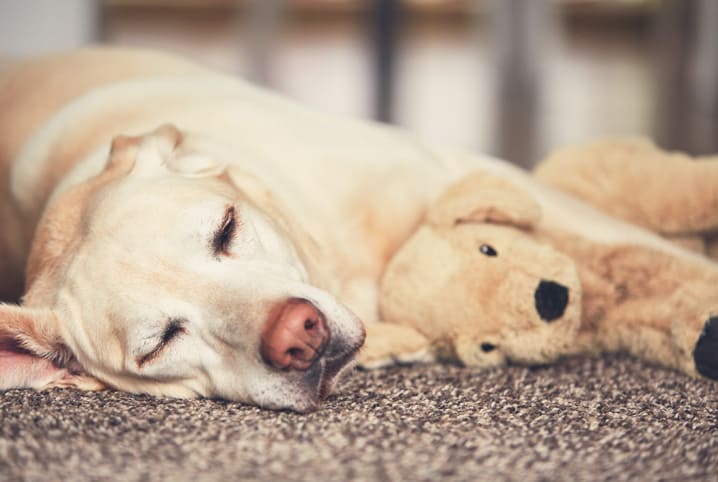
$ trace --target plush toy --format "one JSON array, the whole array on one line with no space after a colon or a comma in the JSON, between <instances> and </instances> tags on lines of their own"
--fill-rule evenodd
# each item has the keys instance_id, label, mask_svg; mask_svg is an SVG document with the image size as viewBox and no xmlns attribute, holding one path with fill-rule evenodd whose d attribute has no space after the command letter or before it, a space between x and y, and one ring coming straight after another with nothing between
<instances>
[{"instance_id":1,"label":"plush toy","mask_svg":"<svg viewBox=\"0 0 718 482\"><path fill-rule=\"evenodd\" d=\"M534 175L540 180L573 195L614 216L655 232L685 247L705 254L714 259L718 258L718 156L693 158L683 153L663 151L647 140L635 139L629 140L596 142L557 150L536 168Z\"/></svg>"},{"instance_id":2,"label":"plush toy","mask_svg":"<svg viewBox=\"0 0 718 482\"><path fill-rule=\"evenodd\" d=\"M706 257L670 243L659 236L605 214L576 199L580 197L615 215L703 250L710 233L718 228L718 160L689 161L685 156L666 154L644 141L605 142L559 151L546 160L534 176L488 162L447 189L429 208L424 222L390 261L381 283L380 306L383 322L368 325L367 343L359 362L369 368L399 361L436 359L453 360L471 366L491 366L507 363L546 364L568 354L622 351L692 375L718 379L718 265ZM570 196L546 186L547 182L575 195Z\"/></svg>"}]
</instances>

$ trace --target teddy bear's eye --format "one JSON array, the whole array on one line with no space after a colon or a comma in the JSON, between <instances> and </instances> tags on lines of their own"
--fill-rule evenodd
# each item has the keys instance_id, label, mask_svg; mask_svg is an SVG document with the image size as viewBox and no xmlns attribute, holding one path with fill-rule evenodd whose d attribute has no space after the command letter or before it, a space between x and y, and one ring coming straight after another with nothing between
<instances>
[{"instance_id":1,"label":"teddy bear's eye","mask_svg":"<svg viewBox=\"0 0 718 482\"><path fill-rule=\"evenodd\" d=\"M497 347L491 343L485 342L481 344L480 347L482 351L487 353L492 351Z\"/></svg>"},{"instance_id":2,"label":"teddy bear's eye","mask_svg":"<svg viewBox=\"0 0 718 482\"><path fill-rule=\"evenodd\" d=\"M491 246L486 244L481 244L483 245L480 245L479 251L483 254L490 257L494 257L498 255L497 251Z\"/></svg>"}]
</instances>

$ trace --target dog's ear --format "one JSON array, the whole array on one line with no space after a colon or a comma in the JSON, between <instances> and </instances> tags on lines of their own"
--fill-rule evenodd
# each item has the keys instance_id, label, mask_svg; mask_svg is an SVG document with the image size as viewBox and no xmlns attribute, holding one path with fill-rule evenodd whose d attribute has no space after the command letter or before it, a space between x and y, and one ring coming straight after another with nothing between
<instances>
[{"instance_id":1,"label":"dog's ear","mask_svg":"<svg viewBox=\"0 0 718 482\"><path fill-rule=\"evenodd\" d=\"M26 290L31 286L45 267L53 265L61 256L71 244L72 237L79 231L78 227L82 221L84 201L107 184L125 176L133 170L140 151L142 137L119 136L113 140L107 164L101 172L86 181L72 187L48 205L37 225L26 266Z\"/></svg>"},{"instance_id":2,"label":"dog's ear","mask_svg":"<svg viewBox=\"0 0 718 482\"><path fill-rule=\"evenodd\" d=\"M440 226L449 227L465 223L489 223L506 224L525 229L533 227L541 218L541 208L534 198L528 193L518 188L514 184L507 180L485 172L473 172L448 188L432 205L427 212L427 221L434 226Z\"/></svg>"},{"instance_id":3,"label":"dog's ear","mask_svg":"<svg viewBox=\"0 0 718 482\"><path fill-rule=\"evenodd\" d=\"M110 157L107 167L109 169L116 165L124 166L131 161L131 175L150 176L169 172L181 175L185 177L207 177L221 174L225 169L225 164L219 160L197 148L196 139L191 142L186 142L186 136L175 126L171 124L164 124L148 134L140 137L120 136L113 139Z\"/></svg>"},{"instance_id":4,"label":"dog's ear","mask_svg":"<svg viewBox=\"0 0 718 482\"><path fill-rule=\"evenodd\" d=\"M15 388L31 388L40 389L54 387L74 387L86 390L96 390L104 387L100 382L82 372L72 354L60 338L59 319L53 311L46 309L34 309L11 305L0 305L0 390Z\"/></svg>"}]
</instances>

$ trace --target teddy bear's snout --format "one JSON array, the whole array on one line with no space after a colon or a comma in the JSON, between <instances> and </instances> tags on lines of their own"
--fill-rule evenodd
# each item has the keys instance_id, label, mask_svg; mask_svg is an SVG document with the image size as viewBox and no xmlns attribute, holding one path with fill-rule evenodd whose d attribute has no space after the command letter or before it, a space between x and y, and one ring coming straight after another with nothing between
<instances>
[{"instance_id":1,"label":"teddy bear's snout","mask_svg":"<svg viewBox=\"0 0 718 482\"><path fill-rule=\"evenodd\" d=\"M542 320L549 322L553 321L559 318L563 315L569 300L569 288L551 280L541 280L534 293L535 305L537 311Z\"/></svg>"}]
</instances>

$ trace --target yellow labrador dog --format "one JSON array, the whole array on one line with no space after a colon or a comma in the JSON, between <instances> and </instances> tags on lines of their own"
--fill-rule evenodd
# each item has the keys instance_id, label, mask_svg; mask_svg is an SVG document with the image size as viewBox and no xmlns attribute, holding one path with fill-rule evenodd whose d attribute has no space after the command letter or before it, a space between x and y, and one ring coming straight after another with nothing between
<instances>
[{"instance_id":1,"label":"yellow labrador dog","mask_svg":"<svg viewBox=\"0 0 718 482\"><path fill-rule=\"evenodd\" d=\"M242 82L168 55L121 49L92 49L1 67L0 80L0 297L9 301L22 295L22 305L0 304L0 388L71 386L89 390L107 386L122 390L180 397L220 397L277 409L312 410L329 394L341 372L350 364L365 339L362 322L377 321L377 281L389 257L420 222L426 207L450 182L478 167L509 177L540 199L545 216L572 230L606 241L628 238L672 250L655 237L634 228L617 229L616 222L532 181L528 175L500 161L433 150L398 130L313 112ZM368 364L380 365L391 359L391 344L368 357Z\"/></svg>"},{"instance_id":2,"label":"yellow labrador dog","mask_svg":"<svg viewBox=\"0 0 718 482\"><path fill-rule=\"evenodd\" d=\"M5 301L22 296L22 305L0 304L0 388L69 386L91 389L107 386L122 390L180 397L215 396L275 408L311 411L329 394L340 372L353 360L365 337L361 319L376 320L376 283L386 260L419 221L425 204L453 177L441 160L412 138L392 129L316 113L243 82L169 55L122 49L96 48L4 66L0 73L0 159L1 165L0 294Z\"/></svg>"}]
</instances>

